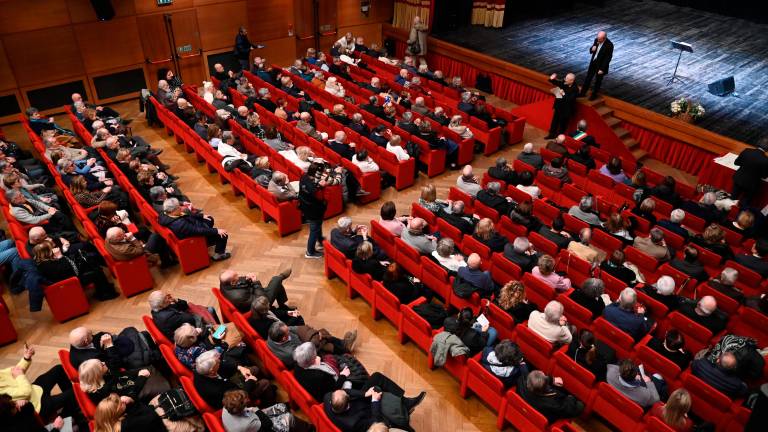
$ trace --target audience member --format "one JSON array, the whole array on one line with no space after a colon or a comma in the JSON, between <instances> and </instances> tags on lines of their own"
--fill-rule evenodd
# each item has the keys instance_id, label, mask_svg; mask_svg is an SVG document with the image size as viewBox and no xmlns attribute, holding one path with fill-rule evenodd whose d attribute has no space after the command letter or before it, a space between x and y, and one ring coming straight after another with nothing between
<instances>
[{"instance_id":1,"label":"audience member","mask_svg":"<svg viewBox=\"0 0 768 432\"><path fill-rule=\"evenodd\" d=\"M601 222L599 215L594 212L593 207L593 198L590 196L583 196L577 205L570 207L568 214L582 221L594 226L600 226Z\"/></svg>"},{"instance_id":2,"label":"audience member","mask_svg":"<svg viewBox=\"0 0 768 432\"><path fill-rule=\"evenodd\" d=\"M413 430L410 425L410 414L423 400L427 393L423 392L414 398L407 398L403 389L388 378L380 374L373 374L366 384L367 388L365 391L352 389L346 390L340 389L325 395L322 402L325 413L331 421L342 432L350 432L367 431L374 423L383 422L392 427L402 428L406 430Z\"/></svg>"},{"instance_id":3,"label":"audience member","mask_svg":"<svg viewBox=\"0 0 768 432\"><path fill-rule=\"evenodd\" d=\"M436 199L436 189L434 184L430 183L422 187L420 197L418 201L419 205L432 212L437 214L440 211L445 209L449 204L448 202L442 200Z\"/></svg>"},{"instance_id":4,"label":"audience member","mask_svg":"<svg viewBox=\"0 0 768 432\"><path fill-rule=\"evenodd\" d=\"M522 272L531 272L537 264L539 259L539 255L535 250L533 246L525 236L517 236L514 241L505 245L504 252L504 257L520 267Z\"/></svg>"},{"instance_id":5,"label":"audience member","mask_svg":"<svg viewBox=\"0 0 768 432\"><path fill-rule=\"evenodd\" d=\"M724 261L734 259L734 253L730 246L726 243L725 232L718 224L711 224L704 229L701 237L697 236L693 237L693 242L704 248L709 250L722 257Z\"/></svg>"},{"instance_id":6,"label":"audience member","mask_svg":"<svg viewBox=\"0 0 768 432\"><path fill-rule=\"evenodd\" d=\"M486 347L483 351L480 357L480 363L483 367L486 370L501 381L505 388L509 388L515 385L521 377L528 374L528 367L518 345L510 340L506 339L501 341L494 347Z\"/></svg>"},{"instance_id":7,"label":"audience member","mask_svg":"<svg viewBox=\"0 0 768 432\"><path fill-rule=\"evenodd\" d=\"M671 251L664 240L664 232L658 228L652 228L648 237L635 237L633 245L635 248L644 253L659 261L668 261L672 255Z\"/></svg>"},{"instance_id":8,"label":"audience member","mask_svg":"<svg viewBox=\"0 0 768 432\"><path fill-rule=\"evenodd\" d=\"M632 209L632 213L643 218L648 221L650 225L655 225L657 221L656 217L653 212L654 212L656 205L656 201L652 198L648 197L641 200L637 206Z\"/></svg>"},{"instance_id":9,"label":"audience member","mask_svg":"<svg viewBox=\"0 0 768 432\"><path fill-rule=\"evenodd\" d=\"M564 183L568 183L572 181L571 180L568 173L568 169L564 165L564 160L560 157L554 157L550 162L550 163L544 166L542 172L546 175L554 178Z\"/></svg>"},{"instance_id":10,"label":"audience member","mask_svg":"<svg viewBox=\"0 0 768 432\"><path fill-rule=\"evenodd\" d=\"M493 222L490 218L483 218L477 223L474 234L472 236L473 238L489 248L493 254L493 252L503 252L508 243L507 239L496 231Z\"/></svg>"},{"instance_id":11,"label":"audience member","mask_svg":"<svg viewBox=\"0 0 768 432\"><path fill-rule=\"evenodd\" d=\"M637 305L637 295L634 289L630 288L626 288L620 292L618 301L607 306L604 310L603 315L606 320L621 330L627 333L637 341L641 339L653 327L653 322L644 316L645 312L645 308Z\"/></svg>"},{"instance_id":12,"label":"audience member","mask_svg":"<svg viewBox=\"0 0 768 432\"><path fill-rule=\"evenodd\" d=\"M601 264L600 269L623 282L628 286L634 286L638 279L638 275L631 267L636 267L632 264L625 261L625 253L618 249L612 253L610 257Z\"/></svg>"},{"instance_id":13,"label":"audience member","mask_svg":"<svg viewBox=\"0 0 768 432\"><path fill-rule=\"evenodd\" d=\"M648 341L647 346L664 357L676 364L682 370L686 369L692 360L692 356L690 352L685 349L685 339L683 334L678 330L674 328L666 331L663 340L654 336Z\"/></svg>"},{"instance_id":14,"label":"audience member","mask_svg":"<svg viewBox=\"0 0 768 432\"><path fill-rule=\"evenodd\" d=\"M525 291L525 287L521 282L514 280L509 280L501 289L495 301L497 305L514 319L516 324L524 323L535 309L536 311L536 306L528 301Z\"/></svg>"},{"instance_id":15,"label":"audience member","mask_svg":"<svg viewBox=\"0 0 768 432\"><path fill-rule=\"evenodd\" d=\"M557 293L568 291L571 287L571 283L570 279L555 272L555 260L549 255L545 254L539 257L537 265L533 268L531 272L534 277L542 281L556 290Z\"/></svg>"},{"instance_id":16,"label":"audience member","mask_svg":"<svg viewBox=\"0 0 768 432\"><path fill-rule=\"evenodd\" d=\"M546 239L556 244L559 249L563 249L567 248L572 239L571 235L565 229L565 224L561 215L558 215L552 220L551 227L542 223L538 231L539 234Z\"/></svg>"},{"instance_id":17,"label":"audience member","mask_svg":"<svg viewBox=\"0 0 768 432\"><path fill-rule=\"evenodd\" d=\"M543 372L538 370L534 370L521 378L517 385L516 390L521 397L538 412L545 416L550 423L559 419L577 417L584 411L585 407L584 403L567 392L563 387L563 380L559 377L552 377L548 376Z\"/></svg>"},{"instance_id":18,"label":"audience member","mask_svg":"<svg viewBox=\"0 0 768 432\"><path fill-rule=\"evenodd\" d=\"M177 198L168 198L163 204L163 212L159 217L159 224L168 228L180 239L198 236L202 236L206 238L206 244L215 246L215 251L211 258L214 261L221 261L230 258L231 254L226 249L228 238L228 232L223 229L214 227L214 217L199 213L191 212L188 207L182 207Z\"/></svg>"},{"instance_id":19,"label":"audience member","mask_svg":"<svg viewBox=\"0 0 768 432\"><path fill-rule=\"evenodd\" d=\"M682 225L683 219L684 221L686 215L684 211L680 209L674 209L670 214L670 218L667 220L659 220L657 225L681 236L687 241L690 235L689 231Z\"/></svg>"},{"instance_id":20,"label":"audience member","mask_svg":"<svg viewBox=\"0 0 768 432\"><path fill-rule=\"evenodd\" d=\"M686 301L682 303L678 309L680 313L686 316L695 322L710 330L714 336L725 328L729 317L723 312L717 309L717 300L712 296L707 295L700 298L695 304L691 301Z\"/></svg>"},{"instance_id":21,"label":"audience member","mask_svg":"<svg viewBox=\"0 0 768 432\"><path fill-rule=\"evenodd\" d=\"M456 186L462 191L473 197L475 197L482 188L477 177L473 173L473 169L471 165L465 165L462 170L461 175L457 178L456 182Z\"/></svg>"},{"instance_id":22,"label":"audience member","mask_svg":"<svg viewBox=\"0 0 768 432\"><path fill-rule=\"evenodd\" d=\"M504 157L500 157L495 160L495 165L489 168L487 172L490 177L504 182L507 184L517 184L518 176L511 165L507 161Z\"/></svg>"},{"instance_id":23,"label":"audience member","mask_svg":"<svg viewBox=\"0 0 768 432\"><path fill-rule=\"evenodd\" d=\"M348 258L351 259L355 256L358 246L363 242L368 240L368 228L364 225L357 225L353 227L352 223L352 219L346 216L341 216L337 222L337 227L331 230L330 237L330 243L338 250Z\"/></svg>"},{"instance_id":24,"label":"audience member","mask_svg":"<svg viewBox=\"0 0 768 432\"><path fill-rule=\"evenodd\" d=\"M544 312L532 311L528 320L528 327L534 332L551 343L556 344L568 344L572 341L572 336L567 319L563 313L564 309L562 304L555 300L551 300L545 307Z\"/></svg>"},{"instance_id":25,"label":"audience member","mask_svg":"<svg viewBox=\"0 0 768 432\"><path fill-rule=\"evenodd\" d=\"M412 218L408 223L407 229L403 230L400 237L404 242L418 251L421 255L430 255L436 250L437 240L435 236L426 234L425 230L428 226L426 220L419 218Z\"/></svg>"},{"instance_id":26,"label":"audience member","mask_svg":"<svg viewBox=\"0 0 768 432\"><path fill-rule=\"evenodd\" d=\"M568 150L565 145L566 137L564 134L561 134L556 136L554 140L550 140L545 147L546 149L559 154L562 157L566 157L568 154Z\"/></svg>"},{"instance_id":27,"label":"audience member","mask_svg":"<svg viewBox=\"0 0 768 432\"><path fill-rule=\"evenodd\" d=\"M691 432L694 428L694 422L687 416L692 404L692 400L688 391L683 388L679 388L671 393L666 403L658 402L649 410L650 415L658 418L668 426L672 428L677 432Z\"/></svg>"},{"instance_id":28,"label":"audience member","mask_svg":"<svg viewBox=\"0 0 768 432\"><path fill-rule=\"evenodd\" d=\"M465 203L460 200L451 202L449 209L440 209L437 214L438 217L444 220L454 227L460 230L462 234L467 235L473 234L479 221L477 218L470 214L465 214Z\"/></svg>"},{"instance_id":29,"label":"audience member","mask_svg":"<svg viewBox=\"0 0 768 432\"><path fill-rule=\"evenodd\" d=\"M389 262L380 260L374 257L374 250L372 244L368 241L363 241L357 248L354 258L352 260L352 270L359 274L369 274L373 280L381 281L385 272Z\"/></svg>"},{"instance_id":30,"label":"audience member","mask_svg":"<svg viewBox=\"0 0 768 432\"><path fill-rule=\"evenodd\" d=\"M736 356L731 352L724 352L713 362L706 358L701 358L694 360L691 364L691 371L693 375L701 379L706 383L731 398L736 398L743 397L748 391L747 386L744 381L737 376L736 372L738 364Z\"/></svg>"},{"instance_id":31,"label":"audience member","mask_svg":"<svg viewBox=\"0 0 768 432\"><path fill-rule=\"evenodd\" d=\"M572 240L568 245L567 250L572 254L581 259L590 263L591 265L596 266L605 259L605 252L591 245L592 231L590 228L582 228L579 232L579 236L578 240Z\"/></svg>"},{"instance_id":32,"label":"audience member","mask_svg":"<svg viewBox=\"0 0 768 432\"><path fill-rule=\"evenodd\" d=\"M499 212L500 215L508 215L513 207L514 205L512 198L504 196L500 194L501 185L497 182L490 182L486 184L485 188L476 194L476 200L481 203Z\"/></svg>"},{"instance_id":33,"label":"audience member","mask_svg":"<svg viewBox=\"0 0 768 432\"><path fill-rule=\"evenodd\" d=\"M482 260L478 254L472 252L467 259L467 265L460 267L457 271L457 277L454 283L454 293L463 298L469 298L473 292L477 292L482 298L491 298L497 291L497 287L491 277L490 272L482 270L481 266Z\"/></svg>"},{"instance_id":34,"label":"audience member","mask_svg":"<svg viewBox=\"0 0 768 432\"><path fill-rule=\"evenodd\" d=\"M727 214L716 206L717 197L714 192L705 192L698 202L688 200L684 200L680 205L680 208L687 212L692 214L704 220L708 224L723 222Z\"/></svg>"},{"instance_id":35,"label":"audience member","mask_svg":"<svg viewBox=\"0 0 768 432\"><path fill-rule=\"evenodd\" d=\"M614 156L609 159L608 163L602 166L599 170L600 174L604 175L612 179L614 182L627 184L631 182L631 181L622 168L622 160L618 157Z\"/></svg>"},{"instance_id":36,"label":"audience member","mask_svg":"<svg viewBox=\"0 0 768 432\"><path fill-rule=\"evenodd\" d=\"M660 393L663 394L658 387L664 386L663 381L647 376L631 359L625 359L616 364L609 364L607 367L606 381L620 393L629 399L640 405L643 409L647 409L657 402L661 400Z\"/></svg>"},{"instance_id":37,"label":"audience member","mask_svg":"<svg viewBox=\"0 0 768 432\"><path fill-rule=\"evenodd\" d=\"M585 368L593 374L597 382L603 382L606 380L608 359L616 355L608 346L596 340L593 333L587 329L583 329L578 332L577 337L573 339L568 348L566 354L581 366Z\"/></svg>"},{"instance_id":38,"label":"audience member","mask_svg":"<svg viewBox=\"0 0 768 432\"><path fill-rule=\"evenodd\" d=\"M591 150L589 145L582 145L577 151L569 156L572 161L582 165L588 170L594 170L596 167L596 163L594 158L590 154Z\"/></svg>"},{"instance_id":39,"label":"audience member","mask_svg":"<svg viewBox=\"0 0 768 432\"><path fill-rule=\"evenodd\" d=\"M455 245L454 240L448 237L444 237L439 240L437 244L436 249L431 255L440 265L453 274L455 274L461 267L465 267L467 264L464 258L464 256L459 253L455 253Z\"/></svg>"},{"instance_id":40,"label":"audience member","mask_svg":"<svg viewBox=\"0 0 768 432\"><path fill-rule=\"evenodd\" d=\"M719 276L709 281L708 285L721 293L726 295L736 300L741 303L743 303L745 299L744 293L735 285L739 276L739 271L731 267L725 267L721 272Z\"/></svg>"},{"instance_id":41,"label":"audience member","mask_svg":"<svg viewBox=\"0 0 768 432\"><path fill-rule=\"evenodd\" d=\"M768 278L768 260L765 259L768 257L768 240L764 238L761 238L756 241L751 250L751 254L740 254L735 256L734 261L744 266L753 271L757 272L762 278Z\"/></svg>"},{"instance_id":42,"label":"audience member","mask_svg":"<svg viewBox=\"0 0 768 432\"><path fill-rule=\"evenodd\" d=\"M252 400L259 400L262 405L267 406L273 405L276 400L276 387L267 380L258 378L251 369L238 365L238 374L230 378L221 376L219 372L221 364L221 354L215 350L211 350L199 355L196 361L193 380L194 386L201 398L216 410L222 408L224 396L227 392L235 390L244 390Z\"/></svg>"},{"instance_id":43,"label":"audience member","mask_svg":"<svg viewBox=\"0 0 768 432\"><path fill-rule=\"evenodd\" d=\"M581 288L576 289L570 294L570 298L574 301L590 311L593 319L602 316L606 303L604 297L605 284L601 279L595 278L589 278L582 282Z\"/></svg>"},{"instance_id":44,"label":"audience member","mask_svg":"<svg viewBox=\"0 0 768 432\"><path fill-rule=\"evenodd\" d=\"M683 250L683 259L675 258L671 260L670 265L680 271L700 282L708 279L709 277L703 265L698 258L699 252L695 247L688 245Z\"/></svg>"},{"instance_id":45,"label":"audience member","mask_svg":"<svg viewBox=\"0 0 768 432\"><path fill-rule=\"evenodd\" d=\"M676 285L675 281L671 276L663 275L653 284L640 288L641 291L653 299L661 303L671 311L677 310L680 306L682 298L674 293Z\"/></svg>"},{"instance_id":46,"label":"audience member","mask_svg":"<svg viewBox=\"0 0 768 432\"><path fill-rule=\"evenodd\" d=\"M534 184L534 176L532 172L528 171L524 171L519 174L518 182L516 188L528 194L534 199L538 199L541 195L541 189Z\"/></svg>"},{"instance_id":47,"label":"audience member","mask_svg":"<svg viewBox=\"0 0 768 432\"><path fill-rule=\"evenodd\" d=\"M308 432L314 429L311 424L291 414L289 406L283 402L265 408L249 407L252 402L245 390L230 390L225 393L222 402L223 408L221 414L222 423L227 432L256 432L270 430L289 432Z\"/></svg>"},{"instance_id":48,"label":"audience member","mask_svg":"<svg viewBox=\"0 0 768 432\"><path fill-rule=\"evenodd\" d=\"M533 204L531 200L526 200L521 202L510 212L509 216L512 222L525 227L528 231L532 231L534 232L538 230L542 224L533 214Z\"/></svg>"},{"instance_id":49,"label":"audience member","mask_svg":"<svg viewBox=\"0 0 768 432\"><path fill-rule=\"evenodd\" d=\"M534 152L533 143L528 143L523 146L523 151L517 156L517 160L519 160L537 169L542 169L544 163L541 155Z\"/></svg>"}]
</instances>

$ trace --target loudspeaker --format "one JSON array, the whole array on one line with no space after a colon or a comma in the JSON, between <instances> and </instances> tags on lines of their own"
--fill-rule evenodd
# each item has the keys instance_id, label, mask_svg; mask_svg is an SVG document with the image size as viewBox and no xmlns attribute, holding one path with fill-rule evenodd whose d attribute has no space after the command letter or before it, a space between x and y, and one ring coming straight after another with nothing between
<instances>
[{"instance_id":1,"label":"loudspeaker","mask_svg":"<svg viewBox=\"0 0 768 432\"><path fill-rule=\"evenodd\" d=\"M712 94L718 96L725 96L734 92L735 90L735 81L733 75L725 78L718 80L708 84L708 91Z\"/></svg>"},{"instance_id":2,"label":"loudspeaker","mask_svg":"<svg viewBox=\"0 0 768 432\"><path fill-rule=\"evenodd\" d=\"M106 21L111 20L115 16L115 12L111 2L111 0L91 0L92 6L97 17L101 21Z\"/></svg>"}]
</instances>

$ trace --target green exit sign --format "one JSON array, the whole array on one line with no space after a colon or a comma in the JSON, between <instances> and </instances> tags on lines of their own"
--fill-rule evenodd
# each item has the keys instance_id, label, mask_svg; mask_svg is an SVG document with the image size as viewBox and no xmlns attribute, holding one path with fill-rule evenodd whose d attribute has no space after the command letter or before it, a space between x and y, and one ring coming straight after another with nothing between
<instances>
[{"instance_id":1,"label":"green exit sign","mask_svg":"<svg viewBox=\"0 0 768 432\"><path fill-rule=\"evenodd\" d=\"M164 6L171 5L173 2L173 0L157 0L157 5L160 6Z\"/></svg>"}]
</instances>

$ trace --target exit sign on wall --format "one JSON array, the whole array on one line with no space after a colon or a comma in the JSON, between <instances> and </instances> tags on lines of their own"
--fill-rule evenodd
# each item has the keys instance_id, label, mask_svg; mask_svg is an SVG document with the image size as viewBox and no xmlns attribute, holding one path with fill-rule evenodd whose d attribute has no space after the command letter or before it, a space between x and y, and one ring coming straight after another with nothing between
<instances>
[{"instance_id":1,"label":"exit sign on wall","mask_svg":"<svg viewBox=\"0 0 768 432\"><path fill-rule=\"evenodd\" d=\"M171 5L173 2L173 0L157 0L157 4L158 6L162 6Z\"/></svg>"}]
</instances>

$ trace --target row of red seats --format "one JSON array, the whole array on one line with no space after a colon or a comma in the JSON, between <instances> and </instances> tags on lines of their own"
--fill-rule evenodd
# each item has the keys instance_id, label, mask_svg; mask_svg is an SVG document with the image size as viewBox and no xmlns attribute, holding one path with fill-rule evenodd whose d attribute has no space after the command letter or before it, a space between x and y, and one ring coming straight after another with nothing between
<instances>
[{"instance_id":1,"label":"row of red seats","mask_svg":"<svg viewBox=\"0 0 768 432\"><path fill-rule=\"evenodd\" d=\"M249 206L262 204L262 210L267 209L267 216L277 221L282 235L300 230L300 216L296 219L298 208L295 203L278 203L271 194L261 188L254 191L253 187L258 186L252 180L246 181L248 176L240 176L245 182L245 194ZM271 168L284 172L291 181L298 181L304 173L301 169L278 152L230 119L229 124L233 133L238 136L248 153L268 156ZM183 141L188 152L196 152L199 161L206 160L210 172L218 171L223 174L222 182L226 180L228 175L221 165L222 158L219 153L174 115L163 108L171 121L186 131L189 139L185 142L177 135L177 141ZM256 110L261 118L263 113L268 120L272 120L282 135L297 145L310 145L308 136L297 131L294 126L281 124L278 118L257 105ZM343 192L340 184L323 188L323 195L327 203L324 218L332 217L343 212ZM211 118L215 118L215 108L197 94L197 87L184 85L185 95L192 105ZM236 194L240 193L240 184L232 183ZM379 182L375 187L381 187ZM193 144L199 144L196 148Z\"/></svg>"},{"instance_id":2,"label":"row of red seats","mask_svg":"<svg viewBox=\"0 0 768 432\"><path fill-rule=\"evenodd\" d=\"M138 213L151 226L154 232L160 235L175 254L179 261L182 271L186 274L208 267L210 263L210 258L208 254L206 239L202 237L193 237L180 239L169 229L159 224L159 215L152 206L138 191L120 169L102 149L98 148L97 151L120 186L122 190L128 194ZM76 118L69 108L65 106L76 132L85 145L90 145L92 135Z\"/></svg>"},{"instance_id":3,"label":"row of red seats","mask_svg":"<svg viewBox=\"0 0 768 432\"><path fill-rule=\"evenodd\" d=\"M526 273L522 277L529 300L542 310L548 301L555 299L564 304L566 317L579 327L593 330L597 338L609 344L622 358L635 357L653 371L658 371L676 388L684 384L689 390L694 389L695 408L709 413L707 405L713 401L729 401L713 416L703 417L709 419L717 418L719 425L731 429L744 424L749 412L740 407L741 401L732 401L686 371L682 375L678 367L645 346L650 336L637 346L631 338L602 318L591 322L591 313L570 299L567 292L557 295L552 287ZM595 383L595 377L561 352L557 353L552 345L522 325L515 326L511 317L492 303L484 312L502 337L516 340L528 361L543 370L564 378L566 388L586 403L588 411L593 407L610 422L621 429L642 430L643 410L608 386ZM398 325L402 341L410 339L427 352L435 332L426 321L413 311L413 307L426 301L422 298L410 305L401 305L378 281L371 281L370 276L358 274L351 270L351 262L330 245L326 245L326 273L328 277L338 276L347 283L350 297L359 294L370 303L375 317L382 314ZM460 379L462 397L471 389L493 408L499 407L499 428L505 420L520 428L527 429L536 416L520 416L521 412L532 412L511 390L506 395L500 381L488 373L479 363L479 358L470 359L456 358L446 363L446 369ZM452 290L452 279L443 268L395 238L395 253L389 255L444 300L445 304L459 308L469 307L476 311L481 308L477 296L468 301L454 296ZM501 284L511 279L521 279L521 269L504 258L502 254L494 253L488 266L494 280ZM372 221L372 236L385 251L389 241L385 239L388 233L376 221ZM693 322L676 312L671 319L672 324L685 333ZM577 266L565 268L572 279L582 281L588 276L589 264L580 273ZM457 243L464 253L472 253L472 237L464 236L464 244ZM742 309L746 315L740 321L745 324L754 318L752 310ZM539 416L543 423L535 423L541 431L547 420ZM421 266L414 266L414 254L421 260ZM624 285L618 280L617 293ZM561 253L561 265L566 253Z\"/></svg>"},{"instance_id":4,"label":"row of red seats","mask_svg":"<svg viewBox=\"0 0 768 432\"><path fill-rule=\"evenodd\" d=\"M222 157L210 144L198 136L196 132L167 109L157 102L154 97L150 100L154 104L160 120L175 137L176 141L183 144L187 152L195 152L198 162L205 162L209 172L218 172L222 182L229 182L232 186L235 195L244 194L249 207L257 206L261 209L264 221L274 220L278 228L278 232L281 236L300 231L302 225L301 214L296 201L278 202L273 195L260 185L253 178L238 170L230 172L226 171L221 164ZM257 151L255 142L249 139L247 134L240 133L241 141L248 151L257 154L268 154ZM289 172L286 167L282 165L281 161L272 159L271 164L274 169ZM233 130L237 135L239 126L231 120L230 124ZM297 173L293 173L292 179L296 180Z\"/></svg>"}]
</instances>

